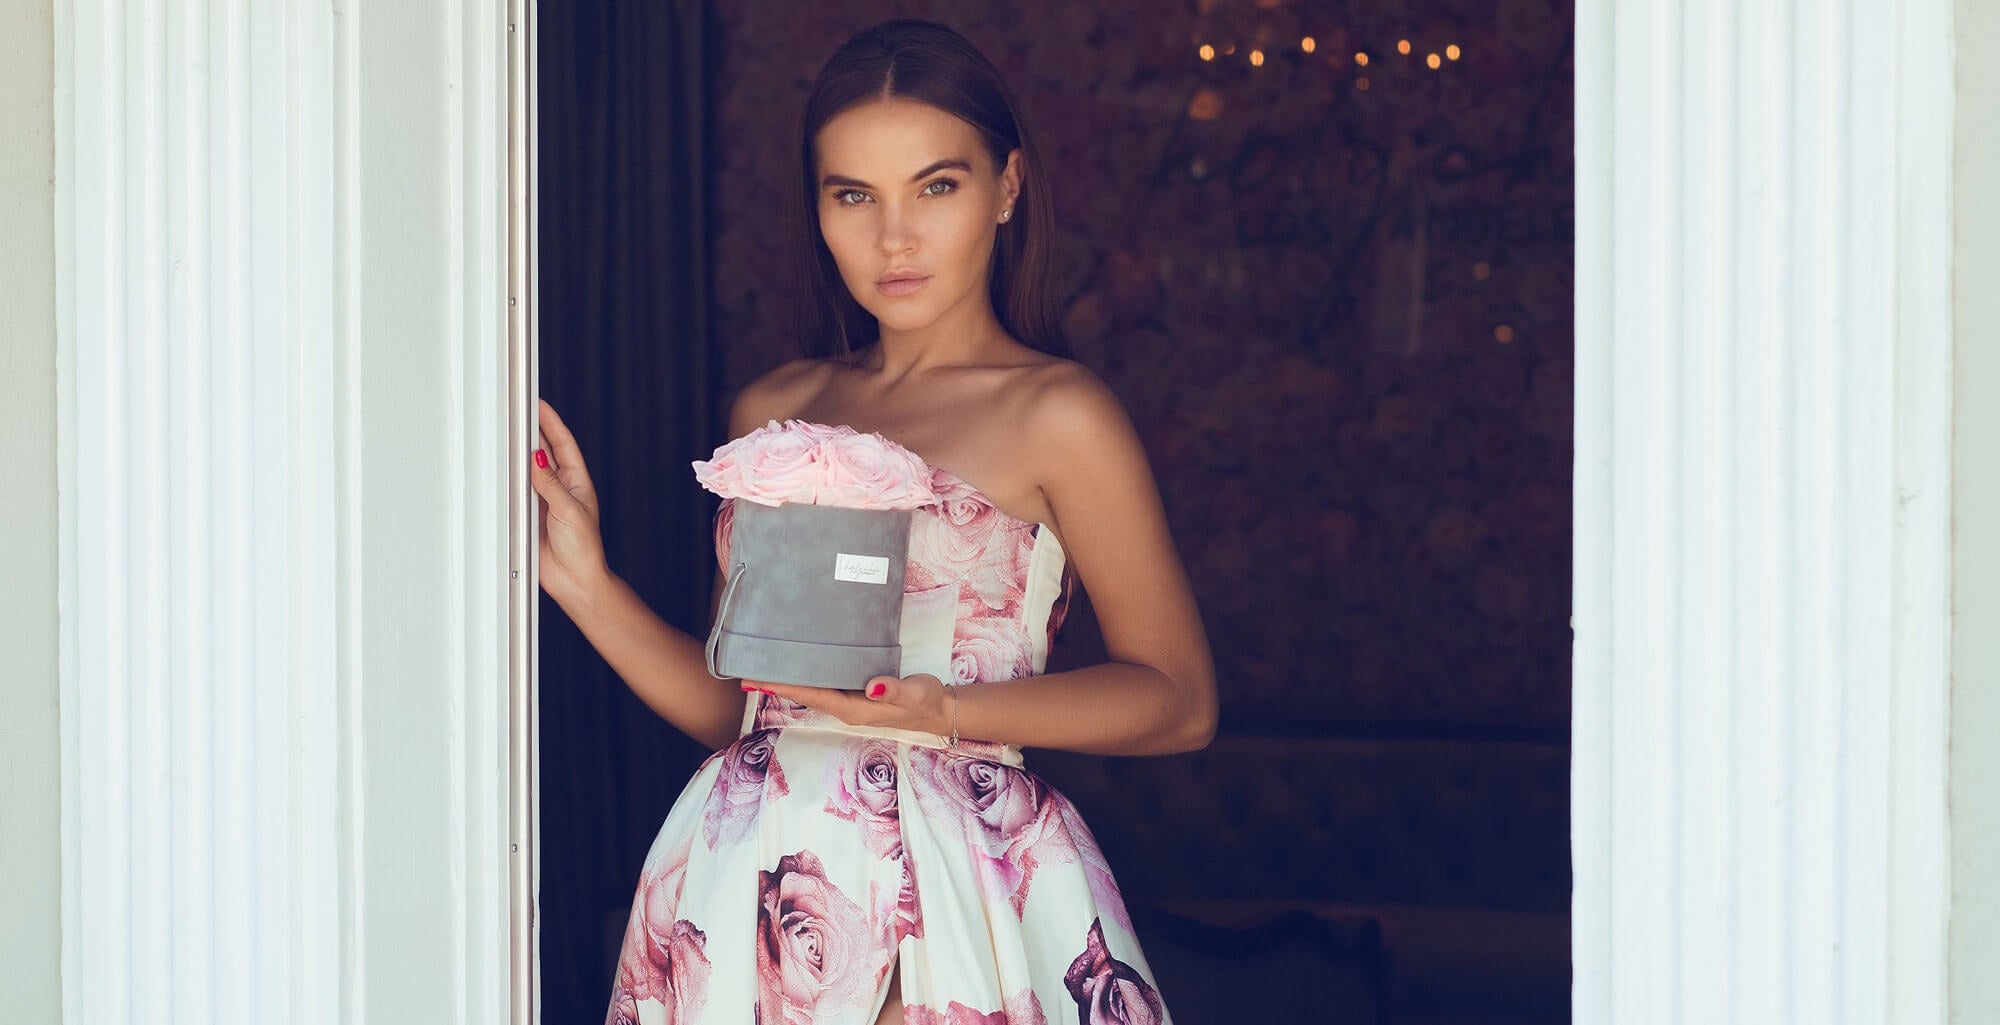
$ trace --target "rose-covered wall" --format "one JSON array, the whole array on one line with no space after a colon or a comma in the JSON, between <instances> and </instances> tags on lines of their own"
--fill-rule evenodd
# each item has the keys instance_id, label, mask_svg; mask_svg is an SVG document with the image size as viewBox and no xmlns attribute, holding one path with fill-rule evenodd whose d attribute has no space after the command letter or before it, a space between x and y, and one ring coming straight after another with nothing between
<instances>
[{"instance_id":1,"label":"rose-covered wall","mask_svg":"<svg viewBox=\"0 0 2000 1025\"><path fill-rule=\"evenodd\" d=\"M1060 224L1067 325L1079 358L1103 375L1128 405L1147 445L1215 647L1228 733L1564 736L1568 718L1572 236L1570 10L1547 0L1434 0L1418 4L1310 4L1267 1L798 4L717 0L712 222L717 334L731 390L798 351L786 308L784 207L792 182L793 122L813 72L843 37L880 18L913 14L952 23L1000 65L1039 135ZM1102 655L1082 609L1053 657L1073 663Z\"/></svg>"}]
</instances>

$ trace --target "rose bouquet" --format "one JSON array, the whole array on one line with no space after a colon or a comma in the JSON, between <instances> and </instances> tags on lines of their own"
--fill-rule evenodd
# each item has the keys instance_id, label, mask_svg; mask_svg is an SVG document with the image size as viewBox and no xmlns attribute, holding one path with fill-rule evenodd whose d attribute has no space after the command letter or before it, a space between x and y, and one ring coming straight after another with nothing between
<instances>
[{"instance_id":1,"label":"rose bouquet","mask_svg":"<svg viewBox=\"0 0 2000 1025\"><path fill-rule=\"evenodd\" d=\"M771 506L792 503L867 509L908 510L935 503L939 499L931 483L932 471L916 454L877 433L861 433L850 427L796 420L774 421L718 448L710 459L692 463L699 484L720 496Z\"/></svg>"},{"instance_id":2,"label":"rose bouquet","mask_svg":"<svg viewBox=\"0 0 2000 1025\"><path fill-rule=\"evenodd\" d=\"M692 464L701 486L736 503L728 525L728 575L707 645L710 674L719 677L856 690L876 675L901 676L902 603L913 510L937 502L930 468L916 454L878 434L796 420L772 421Z\"/></svg>"}]
</instances>

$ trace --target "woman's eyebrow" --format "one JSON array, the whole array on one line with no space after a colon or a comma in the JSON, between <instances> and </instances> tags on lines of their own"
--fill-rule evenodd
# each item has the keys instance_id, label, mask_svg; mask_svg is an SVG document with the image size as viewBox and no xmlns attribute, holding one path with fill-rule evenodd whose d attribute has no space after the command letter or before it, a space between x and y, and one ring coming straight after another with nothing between
<instances>
[{"instance_id":1,"label":"woman's eyebrow","mask_svg":"<svg viewBox=\"0 0 2000 1025\"><path fill-rule=\"evenodd\" d=\"M908 181L914 183L941 170L956 169L969 173L971 169L969 161L959 158L945 158L937 161L914 174ZM835 174L828 174L822 178L822 187L837 186L864 188L873 188L869 183L857 179Z\"/></svg>"}]
</instances>

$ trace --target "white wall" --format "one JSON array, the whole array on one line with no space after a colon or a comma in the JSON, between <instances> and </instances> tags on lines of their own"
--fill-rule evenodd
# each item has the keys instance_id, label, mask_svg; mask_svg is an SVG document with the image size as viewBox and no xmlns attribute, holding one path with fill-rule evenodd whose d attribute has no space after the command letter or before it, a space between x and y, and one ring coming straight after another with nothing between
<instances>
[{"instance_id":1,"label":"white wall","mask_svg":"<svg viewBox=\"0 0 2000 1025\"><path fill-rule=\"evenodd\" d=\"M1954 262L1955 373L1953 707L1951 748L1953 857L1953 912L1950 941L1954 1025L1990 1025L2000 1017L2000 867L2000 66L1991 57L2000 51L2000 5L1988 0L1958 0L1956 31L1957 114L1954 196L1956 231Z\"/></svg>"},{"instance_id":2,"label":"white wall","mask_svg":"<svg viewBox=\"0 0 2000 1025\"><path fill-rule=\"evenodd\" d=\"M54 24L58 553L60 580L63 1022L503 1022L507 997L505 397L502 80L507 32L499 4L455 0L267 0L229 5L176 0L56 0Z\"/></svg>"},{"instance_id":3,"label":"white wall","mask_svg":"<svg viewBox=\"0 0 2000 1025\"><path fill-rule=\"evenodd\" d=\"M0 1022L54 1023L60 1019L59 760L57 690L57 551L54 203L53 10L49 0L0 0L0 239L0 387L0 458L5 459L5 499L0 501Z\"/></svg>"},{"instance_id":4,"label":"white wall","mask_svg":"<svg viewBox=\"0 0 2000 1025\"><path fill-rule=\"evenodd\" d=\"M1793 1022L1821 1025L1943 1025L1947 1004L1951 384L1952 0L1687 1L1581 0L1577 6L1577 337L1574 770L1574 1018L1578 1023Z\"/></svg>"}]
</instances>

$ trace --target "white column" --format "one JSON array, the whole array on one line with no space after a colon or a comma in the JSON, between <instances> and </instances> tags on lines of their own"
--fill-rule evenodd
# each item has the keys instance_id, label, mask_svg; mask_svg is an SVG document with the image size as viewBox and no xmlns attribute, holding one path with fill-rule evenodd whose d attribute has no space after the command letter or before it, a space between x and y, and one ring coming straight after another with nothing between
<instances>
[{"instance_id":1,"label":"white column","mask_svg":"<svg viewBox=\"0 0 2000 1025\"><path fill-rule=\"evenodd\" d=\"M65 1022L493 1022L506 1014L505 619L504 329L501 99L505 28L496 9L459 0L211 2L184 0L57 0L58 355L64 876L63 978Z\"/></svg>"},{"instance_id":2,"label":"white column","mask_svg":"<svg viewBox=\"0 0 2000 1025\"><path fill-rule=\"evenodd\" d=\"M1948 852L1946 789L1951 334L1948 302L1952 69L1949 0L1582 2L1577 9L1578 210L1574 772L1576 1022L1942 1024Z\"/></svg>"}]
</instances>

